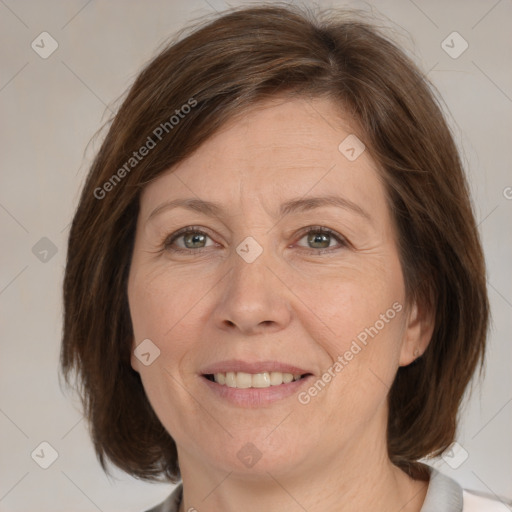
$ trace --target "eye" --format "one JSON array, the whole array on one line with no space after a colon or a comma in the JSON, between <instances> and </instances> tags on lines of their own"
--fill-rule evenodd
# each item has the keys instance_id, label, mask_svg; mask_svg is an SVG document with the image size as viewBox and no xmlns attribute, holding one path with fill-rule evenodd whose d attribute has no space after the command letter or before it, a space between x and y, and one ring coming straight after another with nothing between
<instances>
[{"instance_id":1,"label":"eye","mask_svg":"<svg viewBox=\"0 0 512 512\"><path fill-rule=\"evenodd\" d=\"M193 226L189 226L184 228L169 236L164 242L163 247L165 250L169 250L177 252L188 252L207 247L206 241L209 237L207 233L199 228ZM177 247L173 247L177 241L181 241L183 245L178 245Z\"/></svg>"},{"instance_id":2,"label":"eye","mask_svg":"<svg viewBox=\"0 0 512 512\"><path fill-rule=\"evenodd\" d=\"M212 239L203 229L193 226L188 226L170 235L163 243L163 249L175 252L197 252L199 250L215 244L207 244L207 239ZM301 240L307 237L307 243L312 245L308 248L304 248L309 252L320 254L334 250L340 247L347 247L348 243L343 237L331 229L320 226L312 226L302 233ZM334 241L338 242L338 247L330 245Z\"/></svg>"},{"instance_id":3,"label":"eye","mask_svg":"<svg viewBox=\"0 0 512 512\"><path fill-rule=\"evenodd\" d=\"M307 243L311 245L313 249L320 249L311 252L318 253L331 252L332 249L336 249L336 246L330 246L331 242L337 241L340 247L345 247L348 245L347 241L340 235L331 229L320 226L314 226L307 229L300 240L307 238Z\"/></svg>"}]
</instances>

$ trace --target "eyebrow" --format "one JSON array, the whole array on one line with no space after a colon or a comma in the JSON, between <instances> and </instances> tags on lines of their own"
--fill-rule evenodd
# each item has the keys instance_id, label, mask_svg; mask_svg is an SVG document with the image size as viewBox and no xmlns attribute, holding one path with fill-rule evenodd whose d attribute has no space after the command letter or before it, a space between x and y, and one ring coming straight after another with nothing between
<instances>
[{"instance_id":1,"label":"eyebrow","mask_svg":"<svg viewBox=\"0 0 512 512\"><path fill-rule=\"evenodd\" d=\"M345 198L333 195L327 195L325 196L319 196L303 198L297 198L286 201L281 206L279 212L279 216L284 216L296 212L303 212L312 210L321 207L332 206L351 211L372 222L372 218L368 212L355 203ZM194 198L181 198L165 202L154 209L148 217L147 222L159 214L172 209L181 207L187 209L211 216L219 217L224 213L224 209L221 204Z\"/></svg>"}]
</instances>

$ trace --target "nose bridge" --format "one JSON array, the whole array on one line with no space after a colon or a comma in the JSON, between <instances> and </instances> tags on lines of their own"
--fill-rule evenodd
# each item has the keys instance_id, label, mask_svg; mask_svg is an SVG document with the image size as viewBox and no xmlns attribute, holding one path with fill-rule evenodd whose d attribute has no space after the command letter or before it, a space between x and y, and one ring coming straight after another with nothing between
<instances>
[{"instance_id":1,"label":"nose bridge","mask_svg":"<svg viewBox=\"0 0 512 512\"><path fill-rule=\"evenodd\" d=\"M264 291L262 287L266 286L271 273L269 269L272 265L274 258L271 252L268 235L263 241L262 236L258 236L259 242L253 237L247 237L237 246L232 259L232 276L233 281L241 286L248 286L252 287L256 285L255 293L259 290Z\"/></svg>"},{"instance_id":2,"label":"nose bridge","mask_svg":"<svg viewBox=\"0 0 512 512\"><path fill-rule=\"evenodd\" d=\"M215 315L216 321L223 325L235 326L246 333L260 329L264 326L268 328L281 329L290 321L290 309L283 283L274 275L276 263L275 256L270 249L259 243L255 238L247 237L236 248L231 257L231 267ZM268 241L270 235L264 239Z\"/></svg>"}]
</instances>

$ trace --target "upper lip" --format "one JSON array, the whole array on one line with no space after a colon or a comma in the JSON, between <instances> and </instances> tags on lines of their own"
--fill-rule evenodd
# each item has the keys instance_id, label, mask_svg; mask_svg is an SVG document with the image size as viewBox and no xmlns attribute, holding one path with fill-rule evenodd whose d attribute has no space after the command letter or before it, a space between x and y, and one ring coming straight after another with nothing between
<instances>
[{"instance_id":1,"label":"upper lip","mask_svg":"<svg viewBox=\"0 0 512 512\"><path fill-rule=\"evenodd\" d=\"M201 370L202 375L208 375L217 373L238 372L244 372L253 374L273 371L278 372L304 375L312 372L296 366L276 361L257 361L251 362L233 359L214 363Z\"/></svg>"}]
</instances>

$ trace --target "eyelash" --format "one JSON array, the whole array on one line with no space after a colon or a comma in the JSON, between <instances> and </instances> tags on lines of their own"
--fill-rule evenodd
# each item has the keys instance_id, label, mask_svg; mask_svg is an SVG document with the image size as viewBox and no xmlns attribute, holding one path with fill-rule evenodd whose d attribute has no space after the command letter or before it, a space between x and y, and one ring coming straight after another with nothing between
<instances>
[{"instance_id":1,"label":"eyelash","mask_svg":"<svg viewBox=\"0 0 512 512\"><path fill-rule=\"evenodd\" d=\"M204 230L197 226L188 226L181 229L167 237L162 244L162 250L178 253L197 253L206 248L193 249L183 248L172 248L171 245L178 239L183 236L191 233L204 235L211 238ZM349 245L346 239L331 229L321 226L309 226L306 230L301 233L299 240L300 240L306 235L312 232L330 235L332 237L340 244L340 247L332 247L324 249L314 249L300 248L303 250L310 253L319 254L329 253L337 249L347 247Z\"/></svg>"}]
</instances>

